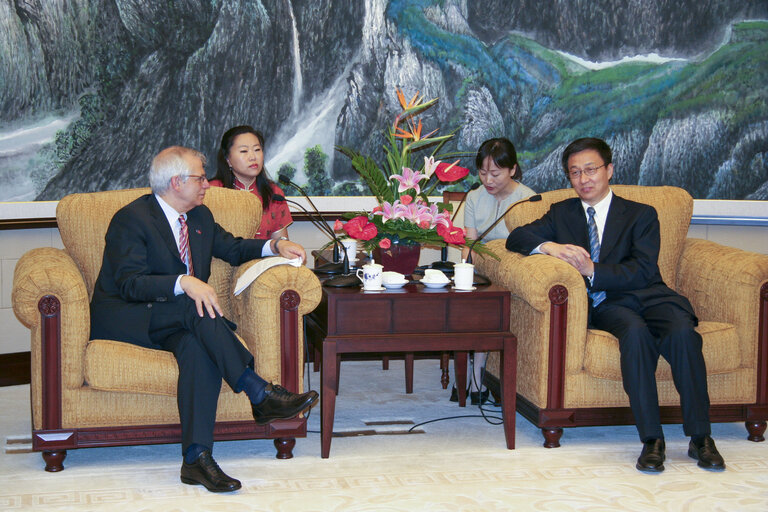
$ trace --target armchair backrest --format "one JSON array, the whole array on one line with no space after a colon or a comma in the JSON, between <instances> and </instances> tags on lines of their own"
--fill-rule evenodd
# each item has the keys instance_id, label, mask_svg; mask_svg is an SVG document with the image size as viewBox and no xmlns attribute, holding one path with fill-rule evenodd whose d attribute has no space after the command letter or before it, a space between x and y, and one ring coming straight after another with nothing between
<instances>
[{"instance_id":1,"label":"armchair backrest","mask_svg":"<svg viewBox=\"0 0 768 512\"><path fill-rule=\"evenodd\" d=\"M112 218L119 209L139 197L150 192L150 188L142 188L100 192L72 194L62 198L57 207L56 213L59 230L64 246L79 268L85 281L89 295L92 296L94 284L101 267L107 229ZM206 193L204 203L212 212L217 223L234 235L249 238L253 237L260 223L262 208L260 200L252 193L215 187L211 187ZM220 295L229 294L230 290L219 290L220 283L231 281L232 269L225 265L213 265L209 283L216 288ZM222 275L229 272L229 277Z\"/></svg>"},{"instance_id":2,"label":"armchair backrest","mask_svg":"<svg viewBox=\"0 0 768 512\"><path fill-rule=\"evenodd\" d=\"M662 277L667 285L674 288L676 280L676 271L688 231L693 209L693 200L689 193L682 188L665 186L611 185L614 194L630 200L650 205L656 209L659 218L661 243L659 259L659 265ZM510 232L515 227L529 223L543 216L549 209L551 204L576 196L574 189L561 189L542 193L542 201L524 204L511 210L504 219Z\"/></svg>"}]
</instances>

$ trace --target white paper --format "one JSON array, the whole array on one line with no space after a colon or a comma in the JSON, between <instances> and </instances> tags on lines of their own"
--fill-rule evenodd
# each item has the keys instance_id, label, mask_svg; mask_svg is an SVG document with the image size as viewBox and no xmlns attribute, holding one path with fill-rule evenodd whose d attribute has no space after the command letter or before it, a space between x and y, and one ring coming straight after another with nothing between
<instances>
[{"instance_id":1,"label":"white paper","mask_svg":"<svg viewBox=\"0 0 768 512\"><path fill-rule=\"evenodd\" d=\"M295 267L300 267L302 264L302 259L299 257L292 259L277 256L267 257L260 260L255 264L246 270L243 274L237 281L235 287L234 295L238 295L252 283L257 278L265 271L270 268L279 265L291 265Z\"/></svg>"}]
</instances>

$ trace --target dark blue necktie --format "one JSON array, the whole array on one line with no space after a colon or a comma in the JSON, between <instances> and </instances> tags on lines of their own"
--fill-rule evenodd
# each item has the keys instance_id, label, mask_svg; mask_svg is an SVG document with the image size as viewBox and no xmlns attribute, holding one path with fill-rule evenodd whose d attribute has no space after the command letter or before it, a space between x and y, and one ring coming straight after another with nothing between
<instances>
[{"instance_id":1,"label":"dark blue necktie","mask_svg":"<svg viewBox=\"0 0 768 512\"><path fill-rule=\"evenodd\" d=\"M590 247L590 255L593 262L598 262L600 254L600 242L597 228L594 216L595 216L595 209L591 206L587 208L588 218L589 237ZM606 297L605 291L598 291L594 292L589 292L589 296L593 299L593 307L598 306Z\"/></svg>"}]
</instances>

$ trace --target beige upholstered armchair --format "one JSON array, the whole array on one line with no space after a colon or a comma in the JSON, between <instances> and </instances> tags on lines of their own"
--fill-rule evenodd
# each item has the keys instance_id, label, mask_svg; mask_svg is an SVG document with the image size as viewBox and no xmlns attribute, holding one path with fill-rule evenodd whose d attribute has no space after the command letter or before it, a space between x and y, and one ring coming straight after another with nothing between
<instances>
[{"instance_id":1,"label":"beige upholstered armchair","mask_svg":"<svg viewBox=\"0 0 768 512\"><path fill-rule=\"evenodd\" d=\"M66 450L86 447L180 442L180 427L175 394L178 369L172 353L110 340L89 340L89 302L101 264L106 229L116 210L150 190L138 189L71 195L62 199L57 208L57 220L65 249L41 248L28 251L16 265L12 296L14 310L19 320L31 329L31 385L33 450L42 451L48 472L62 470ZM235 268L215 258L209 283L217 289L224 314L238 325L237 333L255 356L255 369L260 375L295 392L302 390L302 316L315 309L322 292L319 281L307 267L277 266L266 271L239 296L233 296L234 282L253 262ZM218 440L274 438L278 458L291 458L296 437L306 436L306 419L301 417L258 426L254 423L248 398L222 385L214 437ZM220 225L237 236L253 237L262 214L261 202L250 193L213 187L207 191L205 202Z\"/></svg>"},{"instance_id":2,"label":"beige upholstered armchair","mask_svg":"<svg viewBox=\"0 0 768 512\"><path fill-rule=\"evenodd\" d=\"M563 261L544 255L524 256L506 251L503 239L488 244L502 259L498 262L489 258L477 258L477 270L511 291L511 330L518 338L518 411L543 430L546 447L557 447L564 427L596 425L635 424L622 384L617 340L607 332L587 328L587 297L584 281L578 272ZM768 415L768 256L723 246L706 240L686 238L694 202L686 191L673 187L616 186L612 189L620 196L654 206L658 213L661 229L660 269L665 283L691 300L700 322L697 330L702 334L713 422L745 421L750 441L762 441ZM576 195L572 189L545 192L541 202L523 204L511 211L505 220L510 230L541 217L553 203ZM656 373L663 423L681 423L679 398L672 381L670 367L662 358ZM489 357L488 376L498 375L498 353Z\"/></svg>"}]
</instances>

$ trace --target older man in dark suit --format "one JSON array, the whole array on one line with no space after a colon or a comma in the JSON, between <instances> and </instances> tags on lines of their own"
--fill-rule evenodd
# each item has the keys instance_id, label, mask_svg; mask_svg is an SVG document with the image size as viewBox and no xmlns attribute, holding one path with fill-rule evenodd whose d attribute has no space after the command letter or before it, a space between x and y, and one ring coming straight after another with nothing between
<instances>
[{"instance_id":1,"label":"older man in dark suit","mask_svg":"<svg viewBox=\"0 0 768 512\"><path fill-rule=\"evenodd\" d=\"M710 436L709 401L701 337L694 329L698 321L689 301L666 286L659 271L660 230L657 214L653 207L627 200L613 194L608 184L614 172L610 147L600 139L586 138L574 141L565 150L562 157L563 168L578 196L552 205L549 211L541 219L513 230L506 242L506 249L524 254L541 253L562 259L574 267L584 276L588 291L590 327L607 331L618 337L624 389L628 395L643 447L636 466L640 471L659 472L664 470L665 446L660 417L655 372L660 354L670 363L674 382L681 399L684 433L691 437L688 453L704 469L721 470L726 467Z\"/></svg>"},{"instance_id":2,"label":"older man in dark suit","mask_svg":"<svg viewBox=\"0 0 768 512\"><path fill-rule=\"evenodd\" d=\"M236 392L244 391L250 399L255 422L265 424L276 419L293 417L311 406L319 396L313 391L297 395L263 380L253 371L253 357L232 332L233 324L223 317L216 292L207 282L213 256L237 266L251 259L278 254L287 258L306 258L303 247L286 240L246 240L234 237L216 223L210 210L202 204L208 185L204 169L204 156L195 150L182 147L170 147L159 153L152 162L149 178L153 193L140 197L117 212L109 225L101 270L95 285L91 306L91 338L112 339L173 352L179 367L178 402L182 431L182 483L204 485L209 491L224 492L240 489L241 483L222 472L212 456L214 422L222 378Z\"/></svg>"}]
</instances>

